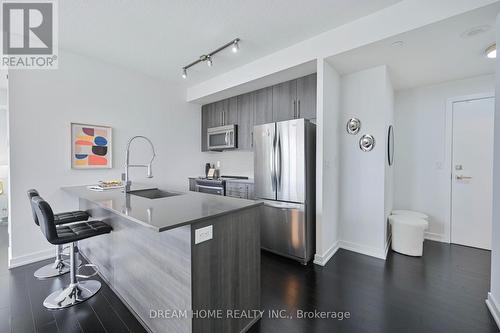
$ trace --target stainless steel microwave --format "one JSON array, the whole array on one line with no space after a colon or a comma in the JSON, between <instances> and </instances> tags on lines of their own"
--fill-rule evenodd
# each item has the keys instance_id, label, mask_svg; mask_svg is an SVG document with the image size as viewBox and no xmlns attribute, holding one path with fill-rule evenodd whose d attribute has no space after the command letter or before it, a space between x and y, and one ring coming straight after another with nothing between
<instances>
[{"instance_id":1,"label":"stainless steel microwave","mask_svg":"<svg viewBox=\"0 0 500 333\"><path fill-rule=\"evenodd\" d=\"M207 138L208 150L219 151L237 148L237 125L230 125L208 128L207 133Z\"/></svg>"}]
</instances>

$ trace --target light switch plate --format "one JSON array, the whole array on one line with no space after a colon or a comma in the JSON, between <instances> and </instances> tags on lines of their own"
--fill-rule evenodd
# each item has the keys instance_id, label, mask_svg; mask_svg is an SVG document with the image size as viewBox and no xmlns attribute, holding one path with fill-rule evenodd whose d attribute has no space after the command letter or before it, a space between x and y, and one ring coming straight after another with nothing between
<instances>
[{"instance_id":1,"label":"light switch plate","mask_svg":"<svg viewBox=\"0 0 500 333\"><path fill-rule=\"evenodd\" d=\"M209 240L213 238L213 227L214 226L211 225L198 229L195 230L195 244L198 244Z\"/></svg>"}]
</instances>

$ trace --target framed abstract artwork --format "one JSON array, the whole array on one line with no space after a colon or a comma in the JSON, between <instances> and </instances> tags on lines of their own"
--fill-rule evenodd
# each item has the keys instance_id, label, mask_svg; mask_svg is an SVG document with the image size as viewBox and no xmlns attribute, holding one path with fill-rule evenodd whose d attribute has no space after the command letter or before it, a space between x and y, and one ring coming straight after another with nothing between
<instances>
[{"instance_id":1,"label":"framed abstract artwork","mask_svg":"<svg viewBox=\"0 0 500 333\"><path fill-rule=\"evenodd\" d=\"M71 143L72 147L71 152L71 166L75 169L87 169L112 168L112 128L110 127L75 123L71 123Z\"/></svg>"}]
</instances>

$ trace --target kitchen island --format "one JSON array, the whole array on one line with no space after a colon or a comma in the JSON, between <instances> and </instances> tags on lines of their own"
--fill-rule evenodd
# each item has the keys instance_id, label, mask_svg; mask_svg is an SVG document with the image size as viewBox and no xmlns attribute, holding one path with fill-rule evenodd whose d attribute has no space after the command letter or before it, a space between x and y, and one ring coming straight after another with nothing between
<instances>
[{"instance_id":1,"label":"kitchen island","mask_svg":"<svg viewBox=\"0 0 500 333\"><path fill-rule=\"evenodd\" d=\"M152 199L132 194L126 194L120 189L98 192L89 190L86 186L64 187L64 191L78 198L80 209L88 211L94 219L99 219L112 226L113 230L110 234L79 241L79 248L82 255L90 262L99 266L99 274L132 311L150 332L244 332L259 319L259 317L234 315L241 311L248 315L260 309L260 202L192 192L182 193L170 191L170 196Z\"/></svg>"}]
</instances>

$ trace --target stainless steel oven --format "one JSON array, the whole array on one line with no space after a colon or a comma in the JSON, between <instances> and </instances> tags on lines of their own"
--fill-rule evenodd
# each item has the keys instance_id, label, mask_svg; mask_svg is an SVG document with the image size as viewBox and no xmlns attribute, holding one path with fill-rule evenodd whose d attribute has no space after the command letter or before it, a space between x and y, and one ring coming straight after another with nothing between
<instances>
[{"instance_id":1,"label":"stainless steel oven","mask_svg":"<svg viewBox=\"0 0 500 333\"><path fill-rule=\"evenodd\" d=\"M227 125L223 126L208 128L207 132L207 136L208 150L216 151L220 151L230 149L237 149L237 125Z\"/></svg>"},{"instance_id":2,"label":"stainless steel oven","mask_svg":"<svg viewBox=\"0 0 500 333\"><path fill-rule=\"evenodd\" d=\"M195 188L197 192L212 194L225 196L225 182L224 180L216 179L213 180L209 179L196 179L196 183Z\"/></svg>"}]
</instances>

